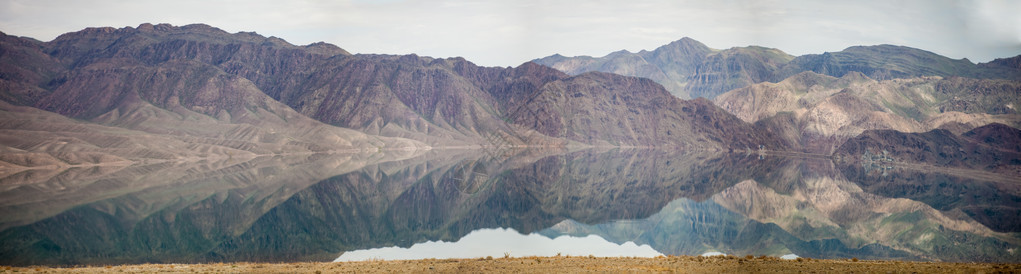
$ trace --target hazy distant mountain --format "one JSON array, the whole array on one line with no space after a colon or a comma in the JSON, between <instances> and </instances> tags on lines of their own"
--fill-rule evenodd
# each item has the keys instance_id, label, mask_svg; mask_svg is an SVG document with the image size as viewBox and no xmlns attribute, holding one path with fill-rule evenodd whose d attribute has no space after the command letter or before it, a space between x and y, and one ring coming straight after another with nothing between
<instances>
[{"instance_id":1,"label":"hazy distant mountain","mask_svg":"<svg viewBox=\"0 0 1021 274\"><path fill-rule=\"evenodd\" d=\"M885 45L875 46L853 46L838 52L805 55L795 58L785 65L778 75L784 78L805 71L811 71L836 77L840 77L849 72L860 72L871 78L878 80L886 80L900 78L909 78L921 76L955 76L984 79L1004 79L1021 80L1021 71L1009 68L984 65L977 65L966 59L956 60L927 51L903 46Z\"/></svg>"},{"instance_id":2,"label":"hazy distant mountain","mask_svg":"<svg viewBox=\"0 0 1021 274\"><path fill-rule=\"evenodd\" d=\"M259 146L269 142L278 146L257 151L294 151L283 146L302 147L295 151L319 151L338 146L351 149L375 149L381 147L421 147L407 138L433 146L603 145L687 147L709 149L741 149L763 145L775 150L784 147L773 136L757 134L751 126L705 101L683 101L671 96L660 85L641 79L610 74L571 76L530 62L515 68L481 68L461 58L439 59L418 56L352 55L336 46L320 43L304 46L294 46L280 39L249 33L231 34L206 25L175 26L142 24L137 28L93 28L63 35L50 42L4 36L0 98L13 105L29 106L107 126L194 138L218 147ZM359 131L323 126L307 117L335 126ZM402 139L379 138L372 135L406 138ZM16 149L31 150L31 146L21 145ZM244 141L224 146L225 141Z\"/></svg>"},{"instance_id":3,"label":"hazy distant mountain","mask_svg":"<svg viewBox=\"0 0 1021 274\"><path fill-rule=\"evenodd\" d=\"M1021 80L1021 72L1018 68L1017 57L977 65L965 59L955 60L926 51L907 47L887 45L849 47L843 51L794 57L779 50L753 46L714 50L688 37L653 50L634 53L619 51L597 58L587 56L571 57L556 55L534 60L538 63L549 66L573 75L591 71L600 71L647 78L657 81L680 98L704 97L711 99L724 92L762 82L776 82L805 71L811 71L840 78L849 72L859 72L873 79L882 80L923 76L956 76L985 79L1004 79Z\"/></svg>"},{"instance_id":4,"label":"hazy distant mountain","mask_svg":"<svg viewBox=\"0 0 1021 274\"><path fill-rule=\"evenodd\" d=\"M839 78L808 72L803 72L776 83L761 83L728 92L717 97L715 103L745 121L757 123L762 127L771 128L785 138L809 151L828 154L845 140L870 129L888 129L906 132L922 132L937 128L945 128L958 133L995 122L1016 126L1021 125L1021 117L1015 109L1021 102L1021 82L998 79L977 79L954 77L924 77L876 81L858 72L850 72Z\"/></svg>"},{"instance_id":5,"label":"hazy distant mountain","mask_svg":"<svg viewBox=\"0 0 1021 274\"><path fill-rule=\"evenodd\" d=\"M572 75L579 74L590 71L600 71L652 79L663 85L674 95L680 98L694 98L701 97L712 98L725 91L776 78L774 74L782 64L789 62L794 57L775 49L756 47L733 48L725 50L714 50L695 40L686 37L651 51L643 51L633 53L623 50L598 58L585 56L575 57L567 57L556 55L534 60L534 62L552 67Z\"/></svg>"}]
</instances>

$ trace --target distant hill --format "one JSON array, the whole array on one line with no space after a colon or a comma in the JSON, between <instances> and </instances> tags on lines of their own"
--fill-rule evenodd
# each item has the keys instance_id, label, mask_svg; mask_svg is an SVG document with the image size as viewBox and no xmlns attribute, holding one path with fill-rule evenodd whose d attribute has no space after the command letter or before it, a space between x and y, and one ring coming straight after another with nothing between
<instances>
[{"instance_id":1,"label":"distant hill","mask_svg":"<svg viewBox=\"0 0 1021 274\"><path fill-rule=\"evenodd\" d=\"M1019 57L1001 59L985 64L975 64L966 59L956 60L923 50L900 46L887 45L869 46L854 46L838 52L806 55L794 57L779 50L754 46L733 48L722 50L712 49L690 38L684 38L650 51L641 51L636 54L621 50L599 58L586 56L570 57L555 55L534 60L538 63L549 66L573 75L591 71L599 71L648 78L660 83L676 96L682 98L704 97L711 99L730 90L764 82L777 82L802 72L810 71L839 78L850 72L858 72L877 80L931 76L949 77L954 76L982 79L1000 79L1021 80L1021 69L1017 66Z\"/></svg>"},{"instance_id":2,"label":"distant hill","mask_svg":"<svg viewBox=\"0 0 1021 274\"><path fill-rule=\"evenodd\" d=\"M795 58L785 65L778 75L784 78L804 71L811 71L822 74L838 77L842 76L849 72L860 72L871 78L878 80L885 80L901 78L910 78L922 76L940 76L945 77L954 76L983 79L1004 79L1021 80L1021 71L1005 67L977 65L966 59L956 60L927 51L903 46L885 45L875 46L853 46L838 52L805 55Z\"/></svg>"},{"instance_id":3,"label":"distant hill","mask_svg":"<svg viewBox=\"0 0 1021 274\"><path fill-rule=\"evenodd\" d=\"M603 57L597 58L585 56L575 57L567 57L556 55L533 60L537 63L549 66L573 75L591 71L599 71L652 79L663 85L674 95L680 98L693 98L702 97L711 98L724 91L774 79L774 72L778 70L780 65L787 63L794 57L775 49L755 47L734 48L722 51L709 48L696 40L686 37L651 51L644 51L633 53L624 50L615 52Z\"/></svg>"}]
</instances>

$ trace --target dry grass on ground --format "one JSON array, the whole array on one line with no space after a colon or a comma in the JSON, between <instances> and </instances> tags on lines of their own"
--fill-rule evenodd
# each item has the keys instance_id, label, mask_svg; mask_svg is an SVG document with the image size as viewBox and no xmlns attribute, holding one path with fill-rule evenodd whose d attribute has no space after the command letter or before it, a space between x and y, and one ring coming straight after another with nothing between
<instances>
[{"instance_id":1,"label":"dry grass on ground","mask_svg":"<svg viewBox=\"0 0 1021 274\"><path fill-rule=\"evenodd\" d=\"M201 264L150 264L56 268L52 267L1 267L0 272L37 273L152 273L156 272L179 273L220 273L307 273L442 272L446 273L511 272L551 273L576 272L662 272L731 273L768 272L843 273L985 273L1021 273L1021 264L958 263L846 260L815 260L811 259L783 260L773 257L741 257L727 256L705 257L675 256L652 258L607 258L558 256L552 257L493 258L459 259L434 259L403 261L372 261L336 263L328 262L278 263L223 263Z\"/></svg>"}]
</instances>

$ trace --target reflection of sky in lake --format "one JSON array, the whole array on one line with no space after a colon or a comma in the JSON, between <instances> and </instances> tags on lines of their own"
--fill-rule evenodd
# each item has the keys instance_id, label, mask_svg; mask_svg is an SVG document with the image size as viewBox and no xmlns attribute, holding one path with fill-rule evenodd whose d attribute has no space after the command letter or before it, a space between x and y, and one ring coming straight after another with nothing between
<instances>
[{"instance_id":1,"label":"reflection of sky in lake","mask_svg":"<svg viewBox=\"0 0 1021 274\"><path fill-rule=\"evenodd\" d=\"M501 257L507 254L514 257L531 256L555 256L559 254L566 256L582 256L617 257L621 256L636 257L652 257L663 255L647 245L637 245L632 242L626 242L619 245L608 241L599 236L591 235L584 237L562 236L553 239L537 234L522 235L513 229L482 229L473 231L456 242L431 241L414 245L408 248L390 247L359 250L346 252L334 261L357 261L373 259L398 260L434 258L438 259L451 258L476 258L489 256Z\"/></svg>"}]
</instances>

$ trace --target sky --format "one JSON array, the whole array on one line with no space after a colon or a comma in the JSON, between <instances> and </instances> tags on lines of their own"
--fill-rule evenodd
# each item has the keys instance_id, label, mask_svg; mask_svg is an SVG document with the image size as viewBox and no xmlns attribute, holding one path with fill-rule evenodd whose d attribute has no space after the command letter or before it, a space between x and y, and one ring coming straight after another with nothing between
<instances>
[{"instance_id":1,"label":"sky","mask_svg":"<svg viewBox=\"0 0 1021 274\"><path fill-rule=\"evenodd\" d=\"M776 48L794 55L839 51L850 46L890 44L919 48L956 59L967 58L974 63L1021 55L1021 0L986 1L914 0L816 1L726 0L710 1L678 0L611 0L573 1L539 0L450 0L428 1L399 0L283 1L274 0L218 1L213 0L137 1L113 0L0 0L0 32L49 41L61 34L91 27L135 27L142 23L182 25L204 23L230 32L253 31L265 36L276 36L298 46L321 41L337 45L353 53L408 54L437 57L462 57L483 66L513 66L552 54L602 56L622 49L634 52L653 49L684 37L690 37L716 49L755 45Z\"/></svg>"},{"instance_id":2,"label":"sky","mask_svg":"<svg viewBox=\"0 0 1021 274\"><path fill-rule=\"evenodd\" d=\"M496 228L475 230L454 242L430 241L423 243L417 243L409 247L388 247L348 251L335 258L335 262L375 260L417 260L431 258L435 259L458 258L479 258L489 256L496 258L504 256L522 257L531 256L582 256L615 257L654 257L664 255L647 244L638 245L630 241L620 244L610 242L597 235L589 235L585 237L562 235L552 238L536 233L524 235L513 229Z\"/></svg>"}]
</instances>

